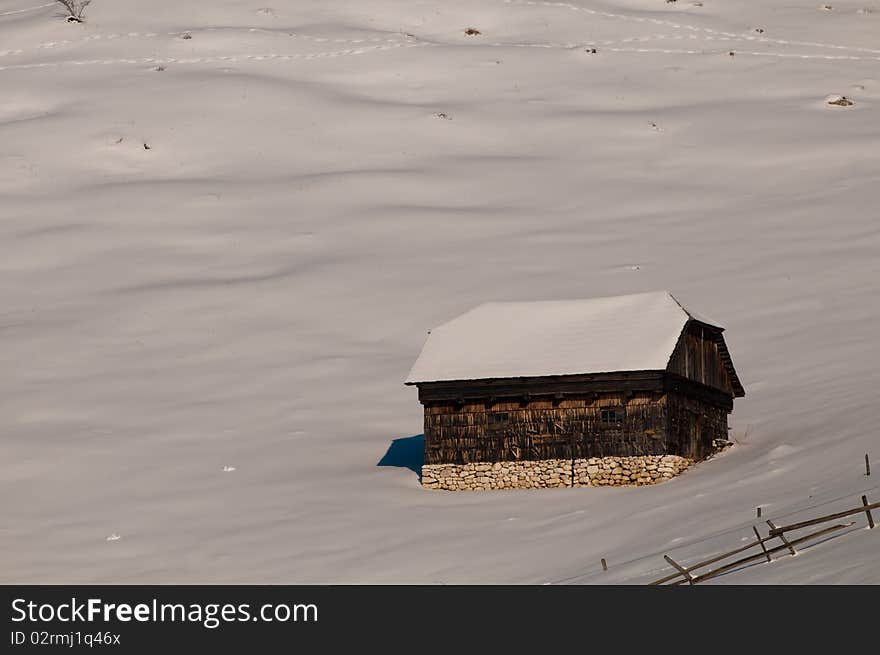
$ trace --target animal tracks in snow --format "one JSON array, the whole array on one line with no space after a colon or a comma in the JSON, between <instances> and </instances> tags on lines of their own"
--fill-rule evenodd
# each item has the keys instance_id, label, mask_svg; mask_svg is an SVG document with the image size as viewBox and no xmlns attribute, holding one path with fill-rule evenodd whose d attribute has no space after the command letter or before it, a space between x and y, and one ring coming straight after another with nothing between
<instances>
[{"instance_id":1,"label":"animal tracks in snow","mask_svg":"<svg viewBox=\"0 0 880 655\"><path fill-rule=\"evenodd\" d=\"M382 43L394 44L402 42L401 38L366 37L362 38L336 38L316 36L298 33L293 31L273 30L250 27L214 27L208 28L161 32L137 32L94 34L75 40L60 40L43 42L29 49L0 50L0 57L24 54L33 50L47 50L59 48L73 47L100 42L108 42L123 39L141 39L184 38L188 36L215 33L228 33L243 32L251 34L271 35L287 41L301 41L317 43L329 43L359 45L372 45Z\"/></svg>"},{"instance_id":2,"label":"animal tracks in snow","mask_svg":"<svg viewBox=\"0 0 880 655\"><path fill-rule=\"evenodd\" d=\"M875 61L880 61L880 56L873 57L838 55L824 55L789 53L782 53L766 51L741 51L737 50L734 54L761 57L769 57L814 60L820 60ZM606 48L606 51L622 53L663 54L680 54L703 55L710 54L714 51L691 49L651 48L617 47L619 48ZM726 51L717 54L730 53Z\"/></svg>"},{"instance_id":3,"label":"animal tracks in snow","mask_svg":"<svg viewBox=\"0 0 880 655\"><path fill-rule=\"evenodd\" d=\"M282 54L278 53L226 55L213 55L198 57L148 57L101 59L67 60L0 66L0 71L50 68L66 66L74 67L119 64L160 65L181 64L217 63L264 61L304 61L362 55L372 52L392 50L398 48L410 48L425 47L431 44L399 42L394 44L387 44L340 50L304 53Z\"/></svg>"},{"instance_id":4,"label":"animal tracks in snow","mask_svg":"<svg viewBox=\"0 0 880 655\"><path fill-rule=\"evenodd\" d=\"M787 46L792 46L846 50L880 55L880 49L874 49L854 46L805 41L779 39L750 33L736 33L717 30L711 28L663 19L642 17L628 14L622 14L598 10L562 2L557 2L533 0L503 0L504 4L511 5L556 8L563 9L588 15L647 24L652 24L695 33L702 33L714 37L724 37L731 40L741 40Z\"/></svg>"},{"instance_id":5,"label":"animal tracks in snow","mask_svg":"<svg viewBox=\"0 0 880 655\"><path fill-rule=\"evenodd\" d=\"M611 40L599 40L581 43L561 43L557 42L537 43L495 42L483 45L490 47L530 48L543 49L564 49L597 48L596 54L603 52L661 54L690 54L695 55L728 54L732 51L729 46L714 48L675 48L626 46L625 44L660 42L723 42L740 40L733 37L703 37L692 35L656 34ZM880 54L875 56L853 55L828 55L824 54L742 50L735 50L736 54L749 56L828 60L871 61L880 61ZM435 42L430 45L443 45Z\"/></svg>"},{"instance_id":6,"label":"animal tracks in snow","mask_svg":"<svg viewBox=\"0 0 880 655\"><path fill-rule=\"evenodd\" d=\"M21 9L8 11L0 12L0 17L12 15L20 14L44 8L56 6L57 2L52 2L36 6Z\"/></svg>"},{"instance_id":7,"label":"animal tracks in snow","mask_svg":"<svg viewBox=\"0 0 880 655\"><path fill-rule=\"evenodd\" d=\"M154 56L118 58L89 58L0 65L0 71L20 69L37 69L67 66L75 67L120 64L148 64L160 67L169 64L206 64L228 62L305 61L358 55L397 48L432 47L474 47L555 49L573 50L587 48L596 53L694 55L732 54L759 57L839 61L880 61L880 49L835 44L772 38L760 33L733 33L671 20L604 11L570 3L541 0L502 0L509 7L539 7L565 10L591 16L673 28L674 33L660 33L578 43L544 42L506 42L474 43L467 45L430 41L403 34L393 38L374 36L359 38L342 38L298 33L294 31L251 27L211 27L159 32L127 32L92 34L76 40L48 41L29 48L0 50L0 58L21 56L29 52L62 49L121 40L165 40L192 37L193 47L198 47L199 37L209 34L245 33L273 37L279 42L353 46L346 49L307 52L279 53L273 48L269 53L237 54L208 53L182 57ZM788 51L791 46L803 48L838 50L835 54L804 53ZM786 47L783 51L749 49L756 44L768 44ZM19 13L52 5L50 4L7 13ZM214 40L209 46L219 49ZM668 47L672 43L680 43L678 47Z\"/></svg>"}]
</instances>

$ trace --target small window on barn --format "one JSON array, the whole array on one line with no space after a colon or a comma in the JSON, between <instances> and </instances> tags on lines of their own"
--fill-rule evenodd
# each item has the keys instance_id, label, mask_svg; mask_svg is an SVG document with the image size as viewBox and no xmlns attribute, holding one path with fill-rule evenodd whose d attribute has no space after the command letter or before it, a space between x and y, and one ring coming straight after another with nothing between
<instances>
[{"instance_id":1,"label":"small window on barn","mask_svg":"<svg viewBox=\"0 0 880 655\"><path fill-rule=\"evenodd\" d=\"M495 435L504 434L509 428L509 416L507 412L494 412L488 414L487 428L489 433Z\"/></svg>"},{"instance_id":2,"label":"small window on barn","mask_svg":"<svg viewBox=\"0 0 880 655\"><path fill-rule=\"evenodd\" d=\"M609 427L619 426L623 422L624 414L622 408L602 408L600 411L600 422L602 426Z\"/></svg>"}]
</instances>

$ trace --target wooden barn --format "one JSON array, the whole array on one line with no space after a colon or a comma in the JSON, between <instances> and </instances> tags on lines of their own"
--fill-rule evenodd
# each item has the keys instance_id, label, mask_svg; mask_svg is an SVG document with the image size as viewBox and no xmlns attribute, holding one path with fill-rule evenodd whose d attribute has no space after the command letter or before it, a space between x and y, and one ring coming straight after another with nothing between
<instances>
[{"instance_id":1,"label":"wooden barn","mask_svg":"<svg viewBox=\"0 0 880 655\"><path fill-rule=\"evenodd\" d=\"M477 472L502 471L523 483L520 462L553 462L553 470L573 470L558 474L567 487L576 475L576 462L590 463L591 472L608 458L619 458L605 468L624 471L614 479L648 481L648 471L663 470L664 456L675 456L692 463L713 453L718 440L728 440L727 416L733 410L733 399L745 395L718 324L685 308L667 291L640 294L582 300L486 303L430 331L426 343L405 384L418 386L419 401L424 405L424 472L443 465L456 476L455 467L489 463L501 466L469 466ZM639 458L640 473L630 471L629 458ZM548 486L530 483L517 486Z\"/></svg>"}]
</instances>

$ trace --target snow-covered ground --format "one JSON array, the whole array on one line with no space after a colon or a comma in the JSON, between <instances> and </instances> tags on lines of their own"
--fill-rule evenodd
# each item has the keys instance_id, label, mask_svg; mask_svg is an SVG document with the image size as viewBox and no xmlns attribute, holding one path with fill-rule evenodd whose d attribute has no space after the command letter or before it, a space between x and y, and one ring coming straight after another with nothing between
<instances>
[{"instance_id":1,"label":"snow-covered ground","mask_svg":"<svg viewBox=\"0 0 880 655\"><path fill-rule=\"evenodd\" d=\"M665 573L664 552L688 563L749 539L757 505L766 517L782 523L853 506L862 492L879 500L880 276L880 4L875 0L767 2L763 0L573 0L559 3L494 0L223 0L216 2L94 0L84 24L70 24L41 0L2 0L0 15L0 582L411 582L445 583L646 582ZM416 446L422 417L414 389L402 385L429 329L485 301L583 298L669 288L686 306L720 320L747 394L730 417L737 446L669 483L647 488L451 493L424 491L407 467L376 466L388 452ZM800 553L719 578L718 583L880 582L880 532L854 529ZM830 93L851 98L849 108L825 104ZM871 453L875 474L864 476L864 453Z\"/></svg>"}]
</instances>

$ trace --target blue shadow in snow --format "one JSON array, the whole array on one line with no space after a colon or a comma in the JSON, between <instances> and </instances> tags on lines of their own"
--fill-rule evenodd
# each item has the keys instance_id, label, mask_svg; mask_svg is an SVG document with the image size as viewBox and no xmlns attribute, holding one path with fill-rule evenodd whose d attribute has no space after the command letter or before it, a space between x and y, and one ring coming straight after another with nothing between
<instances>
[{"instance_id":1,"label":"blue shadow in snow","mask_svg":"<svg viewBox=\"0 0 880 655\"><path fill-rule=\"evenodd\" d=\"M395 439L391 443L387 451L377 464L377 466L385 466L407 468L418 474L421 480L421 471L424 461L424 434Z\"/></svg>"}]
</instances>

